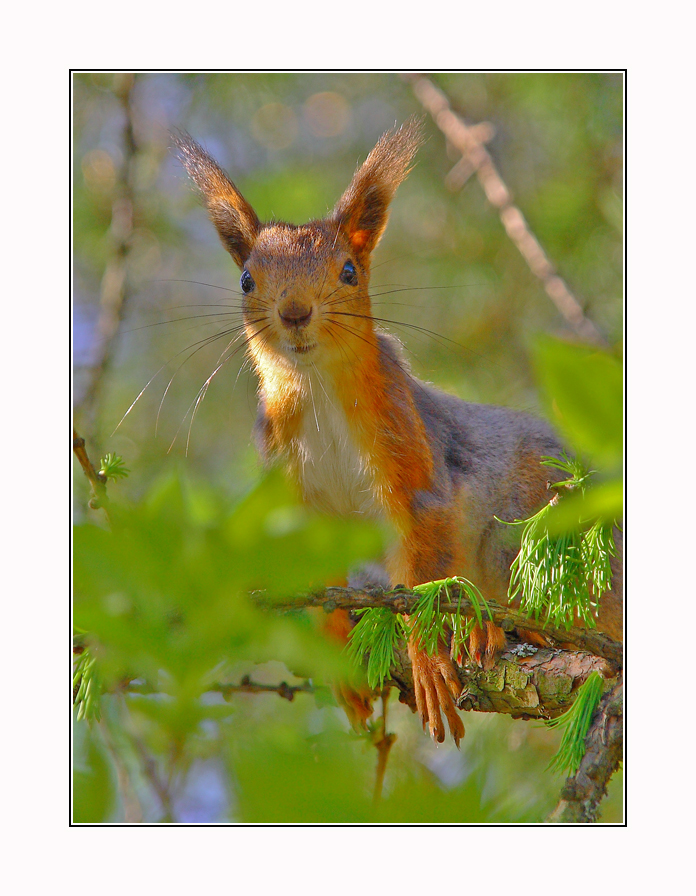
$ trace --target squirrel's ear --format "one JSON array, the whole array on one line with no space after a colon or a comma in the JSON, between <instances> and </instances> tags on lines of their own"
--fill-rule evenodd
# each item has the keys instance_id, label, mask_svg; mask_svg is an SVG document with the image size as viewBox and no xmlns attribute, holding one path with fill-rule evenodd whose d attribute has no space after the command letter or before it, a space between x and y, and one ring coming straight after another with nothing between
<instances>
[{"instance_id":1,"label":"squirrel's ear","mask_svg":"<svg viewBox=\"0 0 696 896\"><path fill-rule=\"evenodd\" d=\"M397 188L407 175L416 152L422 140L422 125L420 120L412 118L403 125L385 133L356 172L350 185L334 208L331 220L336 221L350 243L356 255L366 257L374 250L387 224L389 205Z\"/></svg>"},{"instance_id":2,"label":"squirrel's ear","mask_svg":"<svg viewBox=\"0 0 696 896\"><path fill-rule=\"evenodd\" d=\"M252 250L261 226L259 219L253 209L220 167L189 135L178 131L172 138L181 161L202 195L210 216L225 247L239 267L243 267Z\"/></svg>"}]
</instances>

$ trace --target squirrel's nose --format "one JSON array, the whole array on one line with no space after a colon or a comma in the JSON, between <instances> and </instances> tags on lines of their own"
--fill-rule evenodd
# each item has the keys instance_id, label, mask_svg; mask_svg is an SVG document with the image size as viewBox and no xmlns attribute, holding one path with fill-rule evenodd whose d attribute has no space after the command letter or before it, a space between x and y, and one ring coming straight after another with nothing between
<instances>
[{"instance_id":1,"label":"squirrel's nose","mask_svg":"<svg viewBox=\"0 0 696 896\"><path fill-rule=\"evenodd\" d=\"M289 328L300 328L306 326L310 321L312 314L312 306L307 309L292 303L282 310L278 310L279 317L285 326Z\"/></svg>"}]
</instances>

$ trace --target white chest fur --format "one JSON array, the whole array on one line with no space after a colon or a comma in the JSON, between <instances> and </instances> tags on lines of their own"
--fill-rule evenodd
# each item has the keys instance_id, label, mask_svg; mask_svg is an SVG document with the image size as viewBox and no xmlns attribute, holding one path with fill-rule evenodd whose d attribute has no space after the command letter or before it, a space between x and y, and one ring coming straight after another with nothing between
<instances>
[{"instance_id":1,"label":"white chest fur","mask_svg":"<svg viewBox=\"0 0 696 896\"><path fill-rule=\"evenodd\" d=\"M292 443L292 450L306 500L318 509L328 513L343 516L358 514L376 516L381 514L381 509L374 498L374 486L367 459L361 455L339 400L325 381L313 374L306 377L305 405L300 431Z\"/></svg>"}]
</instances>

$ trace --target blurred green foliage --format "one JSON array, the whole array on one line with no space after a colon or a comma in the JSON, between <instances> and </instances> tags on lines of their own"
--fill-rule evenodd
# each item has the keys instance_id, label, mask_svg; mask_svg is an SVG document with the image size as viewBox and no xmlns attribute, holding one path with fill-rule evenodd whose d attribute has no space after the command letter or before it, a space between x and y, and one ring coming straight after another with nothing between
<instances>
[{"instance_id":1,"label":"blurred green foliage","mask_svg":"<svg viewBox=\"0 0 696 896\"><path fill-rule=\"evenodd\" d=\"M116 802L116 783L114 773L102 740L94 729L90 726L83 724L74 726L73 801L73 811L72 815L74 823L87 823L107 820L112 812Z\"/></svg>"},{"instance_id":2,"label":"blurred green foliage","mask_svg":"<svg viewBox=\"0 0 696 896\"><path fill-rule=\"evenodd\" d=\"M589 458L601 468L615 474L620 470L623 456L623 376L622 363L608 353L589 346L568 344L546 338L538 341L535 354L537 376L550 405L549 410L566 442L576 454Z\"/></svg>"},{"instance_id":3,"label":"blurred green foliage","mask_svg":"<svg viewBox=\"0 0 696 896\"><path fill-rule=\"evenodd\" d=\"M550 531L559 532L575 527L578 519L597 520L612 524L623 519L623 364L612 353L588 346L542 337L537 340L533 354L535 370L548 415L562 435L564 441L592 474L592 487L588 490L583 489L554 508L547 521Z\"/></svg>"},{"instance_id":4,"label":"blurred green foliage","mask_svg":"<svg viewBox=\"0 0 696 896\"><path fill-rule=\"evenodd\" d=\"M74 535L74 623L90 634L82 638L95 655L104 689L101 722L79 723L75 730L74 816L76 821L123 820L125 806L105 744L118 756L150 820L187 820L187 807L177 807L176 797L196 775L200 756L217 764L226 807L215 820L258 821L416 821L526 819L551 808L557 781L543 773L542 759L552 757L552 742L537 730L544 748L530 750L542 783L531 806L513 805L504 811L504 789L493 786L491 797L484 797L485 763L443 747L437 753L404 707L392 708L392 725L399 733L383 805L376 811L371 799L376 756L368 738L351 733L342 712L322 695L296 697L291 705L276 696L236 695L227 703L214 687L252 671L254 679L307 678L317 682L354 679L346 653L320 633L305 612L279 615L258 609L247 592L264 583L289 596L380 554L384 548L382 532L373 525L321 519L296 503L291 492L275 474L268 477L235 505L228 508L206 488L174 474L154 483L148 495L133 508L110 504L113 533L88 522L76 527ZM166 806L153 790L156 779L172 799ZM523 734L516 749L529 747Z\"/></svg>"},{"instance_id":5,"label":"blurred green foliage","mask_svg":"<svg viewBox=\"0 0 696 896\"><path fill-rule=\"evenodd\" d=\"M100 679L108 693L133 680L147 683L151 696L127 696L129 711L146 718L156 744L177 745L176 773L183 774L189 761L188 742L205 722L223 719L234 712L233 705L205 702L202 698L214 683L225 680L239 664L249 668L266 660L280 661L295 674L320 681L351 678L352 670L340 647L317 632L303 612L280 615L259 609L248 595L255 589L291 596L344 574L346 569L379 555L384 548L382 532L372 524L349 524L340 520L326 520L300 506L279 475L270 475L232 508L227 510L211 491L174 474L154 483L146 498L131 508L110 504L113 532L85 522L74 531L74 621L98 662ZM83 746L84 761L95 775L103 776L102 755L91 736ZM76 789L91 787L88 773L75 779ZM105 811L109 801L94 798Z\"/></svg>"},{"instance_id":6,"label":"blurred green foliage","mask_svg":"<svg viewBox=\"0 0 696 896\"><path fill-rule=\"evenodd\" d=\"M93 419L82 405L98 346L97 323L101 281L111 250L108 232L124 154L124 117L110 74L74 76L74 334L76 423L95 456L108 452L122 455L132 475L109 485L113 533L99 526L99 515L85 510L90 488L76 469L75 624L86 631L105 687L101 721L75 725L74 817L76 821L538 821L554 807L562 779L545 771L560 738L538 725L470 713L462 751L429 743L406 706L390 704L389 727L397 733L379 809L371 803L376 758L373 746L350 731L342 711L322 696L234 695L228 703L211 685L248 675L273 684L307 678L323 683L347 674L347 656L320 635L308 614L264 614L247 596L254 587L289 594L340 578L354 564L380 555L384 534L376 528L319 518L300 506L277 476L261 480L249 436L255 411L255 383L237 353L214 378L189 432L191 406L228 340L203 341L238 322L226 290L235 289L239 277L168 149L168 128L184 127L219 159L261 216L300 221L324 214L340 196L355 168L385 129L419 111L408 85L392 74L145 74L136 76L131 100L137 151L129 170L136 202L128 250L128 295L124 317ZM513 246L474 178L456 195L445 189L444 178L453 163L439 131L426 121L428 139L394 203L390 225L373 263L374 312L404 341L417 375L465 398L549 413L572 443L612 472L614 512L620 435L612 410L622 387L613 357L549 342L539 346L537 371L528 363L537 332L567 335L557 312ZM622 327L622 83L619 74L444 74L436 77L468 122L492 121L497 133L488 149L544 248L614 347L620 344ZM621 819L621 778L615 775L603 820ZM536 394L536 375L556 402L542 408ZM142 389L144 394L114 434L114 428ZM585 400L601 400L588 420ZM128 693L117 686L133 678Z\"/></svg>"}]
</instances>

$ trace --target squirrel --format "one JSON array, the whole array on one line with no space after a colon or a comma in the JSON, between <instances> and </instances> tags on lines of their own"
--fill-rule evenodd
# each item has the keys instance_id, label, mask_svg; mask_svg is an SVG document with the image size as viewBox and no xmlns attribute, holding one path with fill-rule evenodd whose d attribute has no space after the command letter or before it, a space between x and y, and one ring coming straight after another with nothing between
<instances>
[{"instance_id":1,"label":"squirrel","mask_svg":"<svg viewBox=\"0 0 696 896\"><path fill-rule=\"evenodd\" d=\"M561 456L562 446L549 425L525 413L500 407L468 403L420 381L411 373L398 341L374 325L369 290L371 257L387 225L390 202L410 169L422 137L422 123L414 118L382 135L329 215L299 226L279 221L264 223L215 160L186 133L174 135L180 159L200 193L223 245L240 269L247 351L260 382L255 437L263 459L281 461L309 504L329 514L385 517L396 531L396 542L385 562L389 583L410 586L460 574L475 583L485 598L507 603L510 567L516 552L499 521L527 518L548 500L549 468L541 463L542 456ZM444 716L457 746L465 731L456 703L462 689L446 643L432 656L411 639L407 649L412 663L416 709L436 742L445 740ZM504 631L487 621L470 633L469 652L476 663L490 669L507 642ZM597 627L619 641L622 637L621 565L617 563L612 590L600 600ZM364 722L371 713L370 700L356 694L353 712ZM351 624L346 611L335 610L335 629L346 636Z\"/></svg>"}]
</instances>

